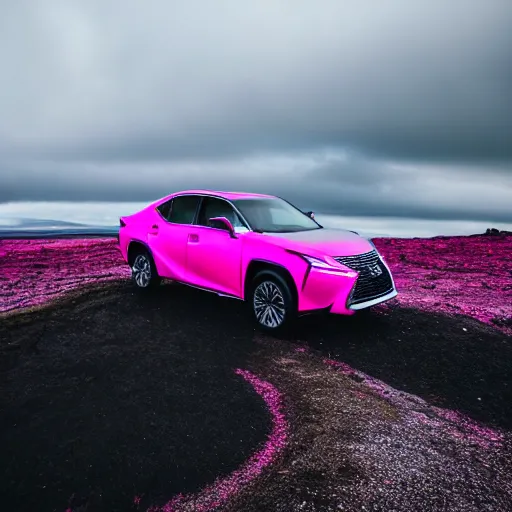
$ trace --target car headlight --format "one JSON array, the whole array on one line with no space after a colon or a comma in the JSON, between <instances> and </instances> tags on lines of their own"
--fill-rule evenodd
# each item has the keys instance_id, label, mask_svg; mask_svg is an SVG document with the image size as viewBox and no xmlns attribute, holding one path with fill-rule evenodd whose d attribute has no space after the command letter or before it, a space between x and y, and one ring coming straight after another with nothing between
<instances>
[{"instance_id":1,"label":"car headlight","mask_svg":"<svg viewBox=\"0 0 512 512\"><path fill-rule=\"evenodd\" d=\"M311 266L316 268L333 269L339 268L339 265L333 259L333 263L327 261L320 258L305 255L301 255Z\"/></svg>"}]
</instances>

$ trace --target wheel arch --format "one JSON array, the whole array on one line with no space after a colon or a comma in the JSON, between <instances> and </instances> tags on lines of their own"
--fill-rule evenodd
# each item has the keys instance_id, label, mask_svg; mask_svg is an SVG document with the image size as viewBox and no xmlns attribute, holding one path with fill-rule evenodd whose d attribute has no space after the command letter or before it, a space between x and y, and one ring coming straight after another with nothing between
<instances>
[{"instance_id":1,"label":"wheel arch","mask_svg":"<svg viewBox=\"0 0 512 512\"><path fill-rule=\"evenodd\" d=\"M276 277L285 281L289 288L296 306L298 303L298 291L296 283L288 269L284 266L277 263L261 259L254 259L249 264L246 270L244 282L244 300L247 300L250 294L253 279L259 274L268 274L269 276Z\"/></svg>"},{"instance_id":2,"label":"wheel arch","mask_svg":"<svg viewBox=\"0 0 512 512\"><path fill-rule=\"evenodd\" d=\"M128 243L127 250L127 261L130 266L134 263L135 257L143 251L147 251L153 260L154 263L154 258L151 250L147 243L137 239L133 239Z\"/></svg>"}]
</instances>

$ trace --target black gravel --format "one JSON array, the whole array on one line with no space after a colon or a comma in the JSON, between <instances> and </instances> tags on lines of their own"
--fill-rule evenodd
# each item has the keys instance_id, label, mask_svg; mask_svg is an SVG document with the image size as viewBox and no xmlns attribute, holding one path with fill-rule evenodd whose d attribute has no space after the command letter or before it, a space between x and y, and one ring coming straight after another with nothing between
<instances>
[{"instance_id":1,"label":"black gravel","mask_svg":"<svg viewBox=\"0 0 512 512\"><path fill-rule=\"evenodd\" d=\"M230 304L182 287L164 286L149 298L133 294L129 286L117 286L107 293L89 293L75 302L2 322L0 329L2 371L0 385L1 422L0 483L1 509L15 512L30 511L62 511L89 502L88 512L131 510L134 496L144 496L144 502L153 504L180 492L192 492L213 481L217 476L229 473L247 459L266 437L270 427L268 413L262 400L233 370L244 366L253 348L250 332L238 319Z\"/></svg>"},{"instance_id":2,"label":"black gravel","mask_svg":"<svg viewBox=\"0 0 512 512\"><path fill-rule=\"evenodd\" d=\"M301 323L301 327L295 337L325 356L340 360L398 389L420 396L433 405L460 410L474 419L490 425L512 429L512 339L498 330L468 317L427 313L417 309L397 308L384 313L372 310L351 318L326 317L319 329L317 319L309 319Z\"/></svg>"},{"instance_id":3,"label":"black gravel","mask_svg":"<svg viewBox=\"0 0 512 512\"><path fill-rule=\"evenodd\" d=\"M478 503L490 503L485 510L497 510L510 499L509 488L499 492L490 483L494 476L475 464L479 456L486 464L492 459L500 469L499 482L508 474L509 451L480 456L478 447L463 449L415 426L408 430L400 420L400 409L374 398L367 402L350 393L365 393L364 384L334 374L320 359L326 357L340 360L394 387L422 397L433 405L459 410L488 425L512 429L512 340L497 330L465 317L450 317L406 309L364 313L353 318L304 318L287 341L260 336L248 322L243 304L180 286L165 285L148 296L136 295L128 284L115 284L91 291L36 312L11 316L0 323L0 367L1 441L0 498L3 511L76 511L91 512L145 510L148 506L164 502L176 493L194 492L238 467L261 445L271 428L269 415L261 399L232 371L236 368L250 369L276 385L284 395L292 431L286 457L229 506L230 511L267 510L294 511L305 502L304 510L337 510L337 503L345 503L345 510L408 510L459 510L441 506L450 502L449 473L436 477L446 465L442 456L464 457L464 468L456 475L458 492L463 493L465 472L471 476L472 498L460 510L478 510ZM399 483L384 485L371 474L384 476L391 466L399 475L402 465L408 472ZM346 446L365 438L359 461ZM419 440L429 438L438 455L425 454ZM423 465L413 479L415 456ZM313 356L295 349L308 346ZM143 497L138 507L132 503L135 496ZM367 488L382 494L364 496ZM453 471L458 459L452 458L450 463Z\"/></svg>"}]
</instances>

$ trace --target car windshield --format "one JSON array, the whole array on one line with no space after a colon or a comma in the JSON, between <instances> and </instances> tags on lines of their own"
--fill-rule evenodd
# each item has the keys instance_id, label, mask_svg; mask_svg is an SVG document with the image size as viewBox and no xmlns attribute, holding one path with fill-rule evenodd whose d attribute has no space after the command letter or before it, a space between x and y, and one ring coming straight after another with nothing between
<instances>
[{"instance_id":1,"label":"car windshield","mask_svg":"<svg viewBox=\"0 0 512 512\"><path fill-rule=\"evenodd\" d=\"M280 233L295 232L321 229L321 226L311 218L284 200L279 198L268 198L247 198L234 200L233 203L243 215L251 227L254 231L265 232Z\"/></svg>"}]
</instances>

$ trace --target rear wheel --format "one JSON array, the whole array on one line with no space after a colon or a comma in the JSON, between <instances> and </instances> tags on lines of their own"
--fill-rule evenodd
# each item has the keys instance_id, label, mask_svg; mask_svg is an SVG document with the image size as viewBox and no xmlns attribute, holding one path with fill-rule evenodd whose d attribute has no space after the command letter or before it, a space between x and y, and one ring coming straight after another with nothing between
<instances>
[{"instance_id":1,"label":"rear wheel","mask_svg":"<svg viewBox=\"0 0 512 512\"><path fill-rule=\"evenodd\" d=\"M145 289L152 288L159 285L162 279L158 275L153 259L147 250L142 250L136 254L131 265L132 275L132 280L136 287L143 290Z\"/></svg>"},{"instance_id":2,"label":"rear wheel","mask_svg":"<svg viewBox=\"0 0 512 512\"><path fill-rule=\"evenodd\" d=\"M265 331L278 333L287 329L293 322L296 316L296 308L290 288L285 279L276 273L270 272L264 272L256 275L253 281L252 292L250 298L250 304L253 317L260 329Z\"/></svg>"}]
</instances>

